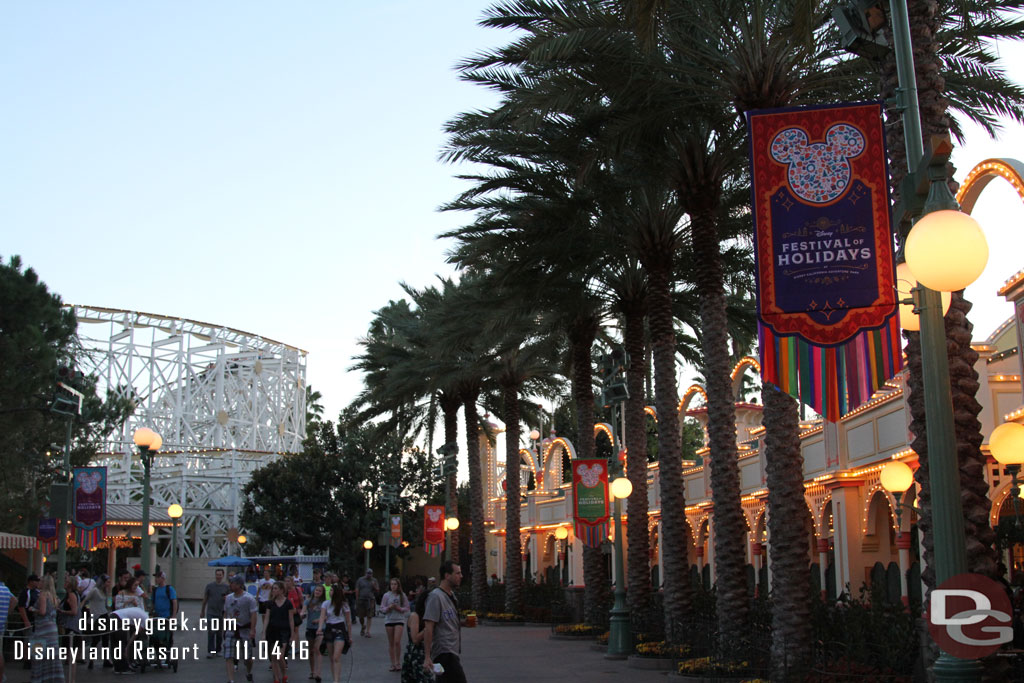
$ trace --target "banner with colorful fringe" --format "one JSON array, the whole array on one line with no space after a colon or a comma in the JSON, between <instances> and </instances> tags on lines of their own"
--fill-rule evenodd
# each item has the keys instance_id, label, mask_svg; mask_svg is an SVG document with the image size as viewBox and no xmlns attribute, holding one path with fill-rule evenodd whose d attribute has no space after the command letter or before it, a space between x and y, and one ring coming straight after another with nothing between
<instances>
[{"instance_id":1,"label":"banner with colorful fringe","mask_svg":"<svg viewBox=\"0 0 1024 683\"><path fill-rule=\"evenodd\" d=\"M437 558L444 552L445 544L445 507L441 505L426 505L424 509L424 549L430 557Z\"/></svg>"},{"instance_id":2,"label":"banner with colorful fringe","mask_svg":"<svg viewBox=\"0 0 1024 683\"><path fill-rule=\"evenodd\" d=\"M597 547L607 538L609 529L608 524L610 513L608 487L608 463L605 459L573 460L572 471L574 506L574 526L575 534L587 547Z\"/></svg>"},{"instance_id":3,"label":"banner with colorful fringe","mask_svg":"<svg viewBox=\"0 0 1024 683\"><path fill-rule=\"evenodd\" d=\"M58 528L58 520L55 518L41 518L38 520L37 533L38 549L45 555L50 555L57 546Z\"/></svg>"},{"instance_id":4,"label":"banner with colorful fringe","mask_svg":"<svg viewBox=\"0 0 1024 683\"><path fill-rule=\"evenodd\" d=\"M80 547L89 548L96 546L106 535L106 510L105 505L107 485L107 467L80 467L73 470L73 512L74 516L71 536Z\"/></svg>"},{"instance_id":5,"label":"banner with colorful fringe","mask_svg":"<svg viewBox=\"0 0 1024 683\"><path fill-rule=\"evenodd\" d=\"M777 336L766 325L758 324L762 379L775 385L798 400L812 408L830 422L837 422L842 415L864 403L903 368L899 317L893 317L880 329L861 332L844 344L831 347L822 347L808 343L797 336Z\"/></svg>"},{"instance_id":6,"label":"banner with colorful fringe","mask_svg":"<svg viewBox=\"0 0 1024 683\"><path fill-rule=\"evenodd\" d=\"M757 305L763 379L780 387L832 422L867 399L902 368L886 151L881 102L754 111L748 114L755 241Z\"/></svg>"}]
</instances>

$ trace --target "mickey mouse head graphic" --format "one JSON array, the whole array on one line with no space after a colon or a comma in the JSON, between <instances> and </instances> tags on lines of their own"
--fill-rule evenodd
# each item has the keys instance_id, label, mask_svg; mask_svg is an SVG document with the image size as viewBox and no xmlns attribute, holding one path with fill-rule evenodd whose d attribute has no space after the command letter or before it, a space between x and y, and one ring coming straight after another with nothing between
<instances>
[{"instance_id":1,"label":"mickey mouse head graphic","mask_svg":"<svg viewBox=\"0 0 1024 683\"><path fill-rule=\"evenodd\" d=\"M851 173L849 159L859 156L865 150L865 139L860 130L848 124L839 123L830 127L826 133L825 142L809 143L806 132L799 128L788 128L779 132L772 141L770 152L775 161L788 165L788 181L791 189L800 199L817 204L827 203L841 196L848 189Z\"/></svg>"},{"instance_id":2,"label":"mickey mouse head graphic","mask_svg":"<svg viewBox=\"0 0 1024 683\"><path fill-rule=\"evenodd\" d=\"M592 488L597 486L600 482L600 476L604 469L602 465L596 463L591 466L584 464L577 465L576 471L581 477L583 486L587 488Z\"/></svg>"}]
</instances>

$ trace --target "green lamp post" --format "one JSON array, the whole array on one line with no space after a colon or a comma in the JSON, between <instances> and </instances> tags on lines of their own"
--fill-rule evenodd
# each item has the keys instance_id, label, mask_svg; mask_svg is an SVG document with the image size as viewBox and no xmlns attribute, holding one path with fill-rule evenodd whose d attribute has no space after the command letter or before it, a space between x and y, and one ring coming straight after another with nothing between
<instances>
[{"instance_id":1,"label":"green lamp post","mask_svg":"<svg viewBox=\"0 0 1024 683\"><path fill-rule=\"evenodd\" d=\"M363 541L363 546L365 553L365 570L370 570L370 551L374 545L372 540L367 539Z\"/></svg>"},{"instance_id":2,"label":"green lamp post","mask_svg":"<svg viewBox=\"0 0 1024 683\"><path fill-rule=\"evenodd\" d=\"M606 657L610 659L623 659L632 652L632 638L628 607L626 603L624 557L622 531L622 500L632 493L632 484L623 474L623 461L617 456L621 448L621 442L618 436L618 417L622 405L629 396L624 374L629 362L627 354L621 347L616 347L608 354L601 356L599 372L603 382L602 393L603 404L610 409L612 430L612 453L608 466L611 483L610 492L613 498L614 534L614 602L610 612L610 622L608 646ZM613 474L618 476L611 480Z\"/></svg>"},{"instance_id":3,"label":"green lamp post","mask_svg":"<svg viewBox=\"0 0 1024 683\"><path fill-rule=\"evenodd\" d=\"M134 431L133 440L138 449L143 468L143 489L141 533L141 566L147 576L151 575L152 568L150 562L151 539L148 530L150 526L151 470L153 459L162 446L162 437L151 429L144 427Z\"/></svg>"},{"instance_id":4,"label":"green lamp post","mask_svg":"<svg viewBox=\"0 0 1024 683\"><path fill-rule=\"evenodd\" d=\"M167 509L167 515L171 518L173 527L172 532L171 565L171 572L170 581L172 585L177 586L176 575L178 552L178 532L179 520L183 514L183 507L176 503L171 505Z\"/></svg>"}]
</instances>

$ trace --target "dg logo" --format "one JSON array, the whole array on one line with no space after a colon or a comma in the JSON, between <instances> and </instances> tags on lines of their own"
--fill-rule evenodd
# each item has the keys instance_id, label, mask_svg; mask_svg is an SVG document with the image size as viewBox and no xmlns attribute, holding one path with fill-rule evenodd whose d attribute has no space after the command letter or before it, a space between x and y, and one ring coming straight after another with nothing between
<instances>
[{"instance_id":1,"label":"dg logo","mask_svg":"<svg viewBox=\"0 0 1024 683\"><path fill-rule=\"evenodd\" d=\"M1011 601L1004 587L999 583L980 574L964 573L948 579L932 592L927 616L929 631L932 637L942 650L951 655L963 659L978 659L993 653L1013 638Z\"/></svg>"}]
</instances>

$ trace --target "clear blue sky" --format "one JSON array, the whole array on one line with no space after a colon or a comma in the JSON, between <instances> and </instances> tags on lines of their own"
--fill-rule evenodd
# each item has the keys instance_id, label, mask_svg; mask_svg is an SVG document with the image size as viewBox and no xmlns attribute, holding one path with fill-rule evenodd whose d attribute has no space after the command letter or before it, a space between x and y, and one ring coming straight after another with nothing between
<instances>
[{"instance_id":1,"label":"clear blue sky","mask_svg":"<svg viewBox=\"0 0 1024 683\"><path fill-rule=\"evenodd\" d=\"M342 2L32 2L21 0L0 5L0 90L4 95L0 126L0 256L21 255L65 301L183 316L262 334L309 350L308 381L323 394L331 417L359 391L359 377L345 372L375 309L400 296L400 279L420 287L448 270L437 234L466 219L435 211L461 188L452 168L437 161L443 123L458 112L489 105L495 96L458 80L452 65L478 50L504 42L508 35L476 27L485 0ZM976 213L984 222L989 202L998 246L989 279L1000 282L1021 267L1023 210L1008 191L993 194ZM987 155L1024 156L1024 136L1017 128L995 145L976 132L956 158L962 174ZM992 285L983 283L976 297L976 336L984 337L1010 309L991 307ZM1010 64L1024 64L1024 54L1019 48L1005 54Z\"/></svg>"}]
</instances>

